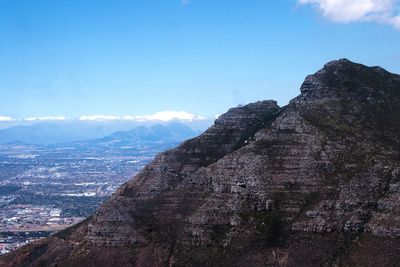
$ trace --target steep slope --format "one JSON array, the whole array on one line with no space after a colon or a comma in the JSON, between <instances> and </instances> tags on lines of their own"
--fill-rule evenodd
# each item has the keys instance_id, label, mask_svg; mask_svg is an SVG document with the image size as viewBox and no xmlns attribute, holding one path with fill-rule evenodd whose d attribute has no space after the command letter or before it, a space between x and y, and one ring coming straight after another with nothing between
<instances>
[{"instance_id":1,"label":"steep slope","mask_svg":"<svg viewBox=\"0 0 400 267\"><path fill-rule=\"evenodd\" d=\"M307 77L301 88L301 94L283 108L279 108L274 101L264 101L233 109L220 117L212 127L199 137L185 142L175 149L162 153L136 177L122 187L87 220L54 236L26 246L0 258L1 266L132 266L322 266L398 266L400 262L400 163L399 159L400 117L400 76L389 73L378 67L367 67L344 59L328 63L315 74Z\"/></svg>"}]
</instances>

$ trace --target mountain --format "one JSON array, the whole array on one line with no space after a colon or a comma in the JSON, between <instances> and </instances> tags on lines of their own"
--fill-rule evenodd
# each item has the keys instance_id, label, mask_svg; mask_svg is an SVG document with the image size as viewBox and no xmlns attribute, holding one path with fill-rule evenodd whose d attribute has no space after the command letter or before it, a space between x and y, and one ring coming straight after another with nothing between
<instances>
[{"instance_id":1,"label":"mountain","mask_svg":"<svg viewBox=\"0 0 400 267\"><path fill-rule=\"evenodd\" d=\"M134 123L104 122L46 122L30 125L24 125L14 126L0 130L0 144L18 143L22 143L34 145L52 145L64 143L71 143L78 142L82 144L89 144L95 139L101 143L101 141L111 141L117 138L124 140L129 140L134 143L147 142L153 142L163 140L169 143L181 141L195 136L196 134L192 129L185 124L178 122L174 122L162 124L152 124L138 125Z\"/></svg>"},{"instance_id":2,"label":"mountain","mask_svg":"<svg viewBox=\"0 0 400 267\"><path fill-rule=\"evenodd\" d=\"M162 151L174 147L183 141L197 136L199 133L182 123L176 122L171 123L150 125L148 126L140 126L128 131L119 131L101 138L78 141L67 143L52 144L46 146L47 149L67 147L95 152L99 155L118 150L124 151L128 148L130 152L147 150Z\"/></svg>"},{"instance_id":3,"label":"mountain","mask_svg":"<svg viewBox=\"0 0 400 267\"><path fill-rule=\"evenodd\" d=\"M117 143L121 145L139 145L151 143L167 143L180 142L183 140L189 139L194 137L198 134L189 127L181 123L176 122L164 125L162 124L157 124L149 127L141 126L129 131L120 131L99 139L94 140L95 143L104 144L110 142Z\"/></svg>"},{"instance_id":4,"label":"mountain","mask_svg":"<svg viewBox=\"0 0 400 267\"><path fill-rule=\"evenodd\" d=\"M81 223L40 241L30 244L0 258L0 266L400 266L400 260L400 108L400 76L388 72L379 67L368 67L343 59L328 63L318 72L307 77L301 87L301 94L284 107L279 107L275 101L263 101L232 109L217 119L214 125L198 137L184 142L176 148L160 154L134 178L123 186L90 217Z\"/></svg>"},{"instance_id":5,"label":"mountain","mask_svg":"<svg viewBox=\"0 0 400 267\"><path fill-rule=\"evenodd\" d=\"M108 135L116 131L115 128L108 125L84 123L78 122L74 123L54 122L43 122L30 125L19 125L0 130L0 144L16 143L19 142L35 145L45 145L78 141L82 140L98 138Z\"/></svg>"}]
</instances>

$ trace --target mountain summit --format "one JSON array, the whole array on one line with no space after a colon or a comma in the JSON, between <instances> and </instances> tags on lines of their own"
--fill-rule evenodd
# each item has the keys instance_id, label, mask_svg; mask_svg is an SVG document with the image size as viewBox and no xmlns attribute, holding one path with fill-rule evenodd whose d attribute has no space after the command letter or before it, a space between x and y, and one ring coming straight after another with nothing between
<instances>
[{"instance_id":1,"label":"mountain summit","mask_svg":"<svg viewBox=\"0 0 400 267\"><path fill-rule=\"evenodd\" d=\"M0 266L351 266L398 266L400 262L400 115L400 76L388 72L378 67L368 67L342 59L327 64L320 71L307 77L301 87L301 94L284 107L279 107L275 101L263 101L232 109L222 116L203 134L159 155L140 173L122 187L90 217L81 223L40 241L30 244L0 258Z\"/></svg>"}]
</instances>

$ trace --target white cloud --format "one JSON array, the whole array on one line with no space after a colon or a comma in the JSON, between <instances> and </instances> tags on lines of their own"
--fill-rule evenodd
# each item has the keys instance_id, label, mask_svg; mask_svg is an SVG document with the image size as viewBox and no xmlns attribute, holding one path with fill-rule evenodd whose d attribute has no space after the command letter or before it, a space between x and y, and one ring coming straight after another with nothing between
<instances>
[{"instance_id":1,"label":"white cloud","mask_svg":"<svg viewBox=\"0 0 400 267\"><path fill-rule=\"evenodd\" d=\"M5 116L0 116L0 122L5 122L14 121L15 119L11 117Z\"/></svg>"},{"instance_id":2,"label":"white cloud","mask_svg":"<svg viewBox=\"0 0 400 267\"><path fill-rule=\"evenodd\" d=\"M86 116L82 116L78 119L81 121L107 121L120 120L121 118L117 116L109 115L84 115Z\"/></svg>"},{"instance_id":3,"label":"white cloud","mask_svg":"<svg viewBox=\"0 0 400 267\"><path fill-rule=\"evenodd\" d=\"M345 23L357 21L373 21L391 25L400 29L400 15L396 13L398 9L398 0L298 0L300 4L304 5L308 4L316 6L324 16L336 22L341 22Z\"/></svg>"},{"instance_id":4,"label":"white cloud","mask_svg":"<svg viewBox=\"0 0 400 267\"><path fill-rule=\"evenodd\" d=\"M191 113L183 111L161 111L163 112L158 112L152 115L127 116L123 117L124 120L128 120L141 122L148 121L162 121L164 122L176 120L180 121L191 122L197 120L203 120L206 118L201 116L195 115Z\"/></svg>"},{"instance_id":5,"label":"white cloud","mask_svg":"<svg viewBox=\"0 0 400 267\"><path fill-rule=\"evenodd\" d=\"M26 121L62 121L66 120L66 117L64 116L45 116L41 117L30 117L23 119Z\"/></svg>"},{"instance_id":6,"label":"white cloud","mask_svg":"<svg viewBox=\"0 0 400 267\"><path fill-rule=\"evenodd\" d=\"M205 120L208 118L201 116L197 115L184 111L163 111L148 115L129 115L125 116L105 115L84 115L78 118L79 121L90 121L94 122L109 121L133 121L137 122L158 121L164 122L173 121L191 122L199 120ZM69 119L64 116L43 116L41 117L27 117L22 120L25 121L32 122L37 121L64 121ZM16 121L16 119L10 117L4 116L0 116L0 122Z\"/></svg>"},{"instance_id":7,"label":"white cloud","mask_svg":"<svg viewBox=\"0 0 400 267\"><path fill-rule=\"evenodd\" d=\"M119 121L117 120L126 121L144 122L149 121L160 121L165 122L177 120L179 121L190 122L197 120L203 120L207 118L200 116L184 111L162 111L149 115L130 115L119 117L121 116L107 115L86 115L79 118L80 121Z\"/></svg>"}]
</instances>

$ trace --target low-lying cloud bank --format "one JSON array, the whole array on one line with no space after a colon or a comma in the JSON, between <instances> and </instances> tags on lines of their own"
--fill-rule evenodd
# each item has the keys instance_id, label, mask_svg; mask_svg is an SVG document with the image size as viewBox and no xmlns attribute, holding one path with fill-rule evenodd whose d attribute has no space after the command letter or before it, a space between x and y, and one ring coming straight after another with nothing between
<instances>
[{"instance_id":1,"label":"low-lying cloud bank","mask_svg":"<svg viewBox=\"0 0 400 267\"><path fill-rule=\"evenodd\" d=\"M185 111L164 111L149 115L131 115L123 116L101 115L86 115L79 118L80 121L114 121L118 120L131 121L139 122L154 121L160 121L165 122L177 120L178 121L190 122L200 120L205 120L205 117L196 115Z\"/></svg>"},{"instance_id":2,"label":"low-lying cloud bank","mask_svg":"<svg viewBox=\"0 0 400 267\"><path fill-rule=\"evenodd\" d=\"M11 117L5 116L0 116L0 122L5 122L14 121L15 119Z\"/></svg>"},{"instance_id":3,"label":"low-lying cloud bank","mask_svg":"<svg viewBox=\"0 0 400 267\"><path fill-rule=\"evenodd\" d=\"M23 119L26 121L63 121L67 119L65 116L44 116L42 117L30 117Z\"/></svg>"},{"instance_id":4,"label":"low-lying cloud bank","mask_svg":"<svg viewBox=\"0 0 400 267\"><path fill-rule=\"evenodd\" d=\"M198 121L203 120L207 120L207 118L202 116L197 115L184 111L163 111L148 115L128 115L124 116L106 115L84 115L78 118L77 120L84 122L96 122L119 121L146 122L156 121L165 122L173 121L190 122ZM26 122L49 121L72 121L76 119L67 118L66 116L50 116L32 117L28 117L21 119L16 119L11 117L5 116L0 116L0 122Z\"/></svg>"}]
</instances>

